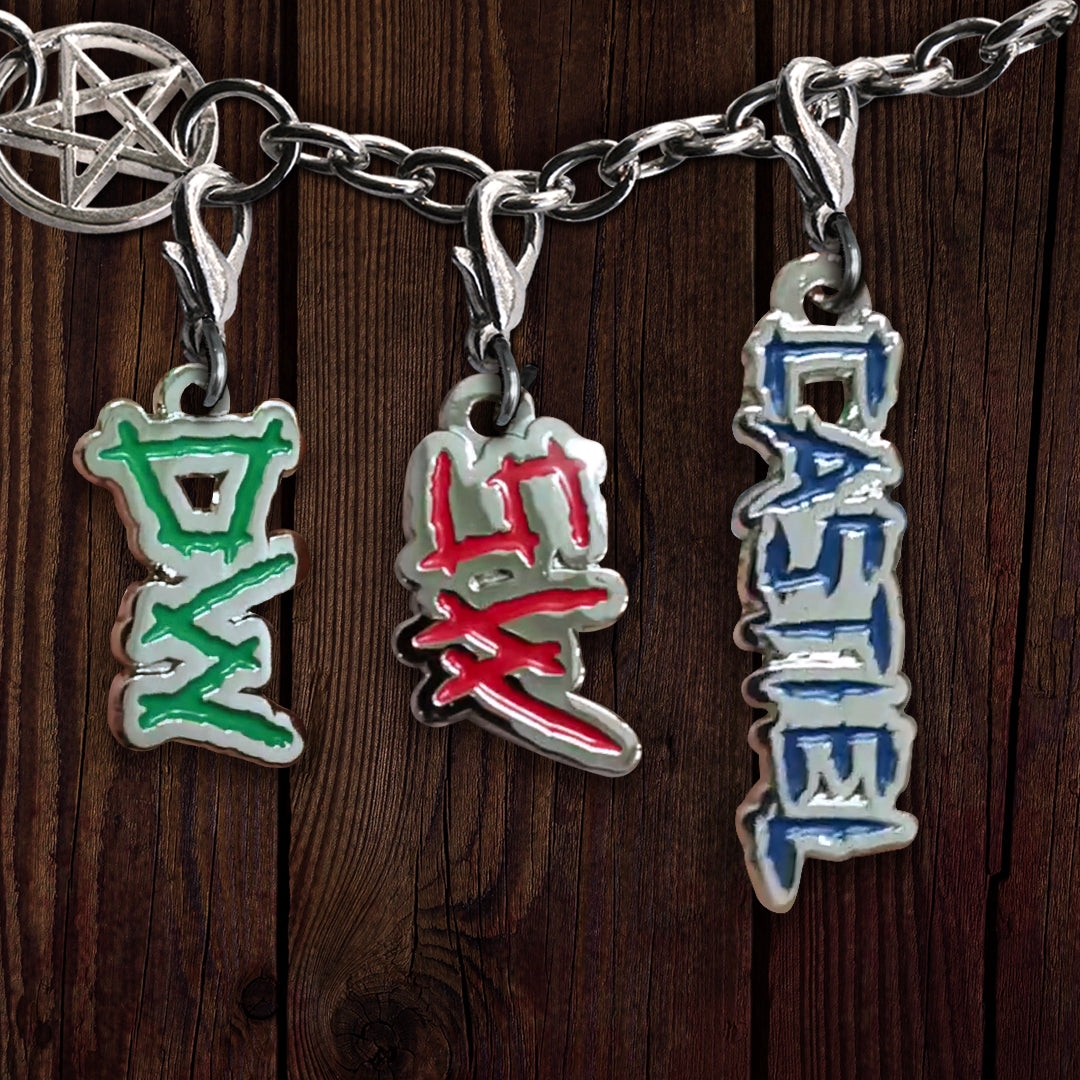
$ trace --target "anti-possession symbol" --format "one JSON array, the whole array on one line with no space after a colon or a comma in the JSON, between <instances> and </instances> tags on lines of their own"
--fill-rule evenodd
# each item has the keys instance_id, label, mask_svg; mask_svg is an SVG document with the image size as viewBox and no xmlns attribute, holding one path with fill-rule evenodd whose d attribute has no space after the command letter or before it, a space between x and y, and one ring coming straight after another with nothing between
<instances>
[{"instance_id":1,"label":"anti-possession symbol","mask_svg":"<svg viewBox=\"0 0 1080 1080\"><path fill-rule=\"evenodd\" d=\"M191 160L174 147L168 132L158 126L168 107L179 97L188 97L204 83L192 64L168 42L138 28L104 23L86 23L34 35L44 59L54 59L58 70L56 98L0 116L0 144L59 159L59 199L54 199L35 188L17 172L8 156L0 153L0 194L22 212L53 226L84 231L115 231L143 226L167 214L176 182L194 168L212 159L216 145L216 113L206 109ZM166 186L148 199L130 206L94 205L97 199L114 178L123 173ZM109 117L117 129L110 135L100 135L86 129L86 119L99 113ZM107 71L119 53L130 71L132 57L146 65L146 70L114 77ZM16 64L0 80L0 97L19 74Z\"/></svg>"}]
</instances>

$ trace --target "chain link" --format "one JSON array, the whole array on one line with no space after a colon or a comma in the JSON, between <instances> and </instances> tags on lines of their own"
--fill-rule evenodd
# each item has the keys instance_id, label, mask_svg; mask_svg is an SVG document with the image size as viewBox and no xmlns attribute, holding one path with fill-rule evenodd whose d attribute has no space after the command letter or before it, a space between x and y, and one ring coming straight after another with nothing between
<instances>
[{"instance_id":1,"label":"chain link","mask_svg":"<svg viewBox=\"0 0 1080 1080\"><path fill-rule=\"evenodd\" d=\"M437 169L464 174L476 182L492 174L495 170L481 159L464 150L442 146L417 149L408 154L398 165L397 174L399 179L431 178L433 188ZM454 224L463 220L465 204L450 204L430 198L429 191L409 198L410 205L424 216L443 224Z\"/></svg>"},{"instance_id":2,"label":"chain link","mask_svg":"<svg viewBox=\"0 0 1080 1080\"><path fill-rule=\"evenodd\" d=\"M517 215L542 214L560 221L588 221L605 215L624 202L639 180L664 174L688 159L732 155L775 159L780 155L758 112L776 101L777 82L760 84L736 98L724 113L655 123L619 140L593 139L561 151L536 172L514 170L522 190L499 200L498 212ZM859 58L825 70L808 83L808 105L824 120L837 114L841 95L854 91L860 107L876 99L926 93L949 98L979 93L999 78L1019 55L1060 37L1078 17L1077 0L1040 0L1003 21L980 17L963 18L927 35L911 53ZM278 182L295 162L312 171L336 176L365 193L401 200L426 217L442 223L458 223L464 218L465 204L440 201L432 196L440 171L463 173L476 183L496 171L483 160L463 150L447 147L410 148L384 136L347 133L328 126L298 121L272 91L272 99L263 102L280 120L261 134L261 146L276 163L268 176L240 193L247 198L266 192L270 181ZM239 91L228 80L208 85L187 108L180 131L189 142L201 108ZM956 43L977 38L981 70L959 77L945 52ZM569 173L591 163L606 190L594 198L576 201L576 189ZM394 172L372 172L373 160L389 162Z\"/></svg>"},{"instance_id":3,"label":"chain link","mask_svg":"<svg viewBox=\"0 0 1080 1080\"><path fill-rule=\"evenodd\" d=\"M367 194L407 200L427 195L435 184L435 177L433 171L414 178L403 178L397 175L370 172L367 165L361 166L344 155L331 152L328 157L332 172L341 180ZM412 152L410 148L388 137L369 135L353 137L368 155L369 161L374 158L399 166Z\"/></svg>"},{"instance_id":4,"label":"chain link","mask_svg":"<svg viewBox=\"0 0 1080 1080\"><path fill-rule=\"evenodd\" d=\"M564 207L548 214L556 220L569 221L588 221L605 215L624 202L639 178L640 164L636 159L629 162L613 181L599 170L608 154L617 148L617 142L607 139L595 139L578 144L555 155L540 170L538 184L539 190L545 190L564 181L572 170L588 162L597 161L599 175L609 190L592 199L575 203L571 201Z\"/></svg>"},{"instance_id":5,"label":"chain link","mask_svg":"<svg viewBox=\"0 0 1080 1080\"><path fill-rule=\"evenodd\" d=\"M960 20L929 35L920 42L912 56L916 71L924 72L932 69L942 52L950 46L965 39L978 38L982 42L989 33L997 29L1000 24L991 18L971 17ZM930 93L941 96L964 96L982 91L999 78L1018 54L1018 44L1010 41L994 54L981 71L967 77L959 78L954 76L932 89Z\"/></svg>"},{"instance_id":6,"label":"chain link","mask_svg":"<svg viewBox=\"0 0 1080 1080\"><path fill-rule=\"evenodd\" d=\"M914 54L897 54L881 58L878 62L881 73L861 79L856 84L860 104L864 105L875 99L926 93L932 94L955 81L953 64L947 57L939 56L926 67L920 68L916 65Z\"/></svg>"},{"instance_id":7,"label":"chain link","mask_svg":"<svg viewBox=\"0 0 1080 1080\"><path fill-rule=\"evenodd\" d=\"M272 125L260 135L260 144L265 153L277 161L294 145L298 151L298 164L309 170L326 175L334 175L339 161L343 159L350 169L361 172L369 167L371 154L366 146L359 138L329 126L298 121L292 122L287 121ZM303 151L303 146L310 145L324 149L325 153Z\"/></svg>"}]
</instances>

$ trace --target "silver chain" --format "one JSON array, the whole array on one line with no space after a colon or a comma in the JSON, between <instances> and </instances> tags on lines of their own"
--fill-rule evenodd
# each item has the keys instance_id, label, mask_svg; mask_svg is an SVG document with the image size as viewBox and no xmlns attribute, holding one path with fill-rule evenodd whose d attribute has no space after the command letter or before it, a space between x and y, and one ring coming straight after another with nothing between
<instances>
[{"instance_id":1,"label":"silver chain","mask_svg":"<svg viewBox=\"0 0 1080 1080\"><path fill-rule=\"evenodd\" d=\"M778 81L773 79L742 94L722 113L661 122L644 128L620 140L592 139L559 152L538 171L514 170L524 190L507 196L498 204L500 213L523 215L542 214L559 221L588 221L618 208L640 180L664 174L690 159L734 155L758 158L780 158L781 153L757 112L777 99ZM1062 36L1078 15L1077 0L1040 0L1003 21L976 16L960 19L926 36L911 53L859 58L825 71L808 84L808 105L829 116L836 95L854 90L859 107L879 98L926 93L949 98L977 94L999 78L1018 56ZM465 204L443 203L432 197L440 170L459 172L478 182L496 171L481 159L463 150L440 146L414 149L379 135L350 134L335 128L288 118L266 129L260 139L263 150L278 162L293 157L305 169L336 176L362 192L403 201L424 216L442 223L459 223L465 215ZM983 67L973 75L957 76L945 51L959 41L978 38L978 55ZM606 190L595 198L578 201L570 172L592 162ZM371 172L372 159L387 161L395 172ZM186 128L191 130L198 111L186 108Z\"/></svg>"},{"instance_id":2,"label":"silver chain","mask_svg":"<svg viewBox=\"0 0 1080 1080\"><path fill-rule=\"evenodd\" d=\"M301 121L290 103L269 86L248 79L223 79L202 86L193 67L186 77L198 86L178 112L171 131L177 162L212 162L217 134L215 103L237 97L257 101L275 121L261 133L260 145L275 164L257 182L209 189L206 200L217 205L248 204L273 191L296 165L336 177L363 192L404 202L426 217L442 223L461 223L467 203L440 202L434 195L440 172L464 173L475 185L497 170L466 150L443 146L413 149L391 138L373 134L352 134L334 127ZM592 139L560 151L537 171L509 170L520 182L519 190L507 190L496 207L498 214L541 215L561 221L588 221L618 208L641 179L662 175L690 159L734 155L756 158L783 157L783 137L770 136L758 112L777 101L780 77L741 94L723 112L657 123L617 140ZM822 120L850 111L843 103L853 98L858 108L875 99L925 93L953 98L986 90L1023 53L1060 37L1077 18L1078 0L1039 0L1003 21L980 17L962 18L928 35L910 53L858 58L838 67L820 60L820 71L802 85L806 107ZM111 24L89 24L36 35L15 16L0 11L0 34L13 40L16 47L0 59L0 98L23 76L27 85L9 118L38 104L45 84L45 57L69 29L104 45L190 67L167 42L139 29ZM134 218L110 207L90 209L57 203L31 190L24 180L9 177L5 197L41 220L90 231L114 231L155 220L163 206L147 201ZM977 39L980 70L959 77L945 51L965 39ZM571 173L591 163L604 188L596 198L579 199ZM39 131L0 131L0 141L14 146L41 139ZM120 171L140 172L135 154Z\"/></svg>"},{"instance_id":3,"label":"silver chain","mask_svg":"<svg viewBox=\"0 0 1080 1080\"><path fill-rule=\"evenodd\" d=\"M196 69L170 43L136 27L92 22L35 34L18 18L0 10L0 34L16 44L0 61L0 100L22 79L25 84L14 108L0 116L0 145L21 146L60 156L60 202L35 189L0 154L0 196L38 220L84 231L117 231L153 222L171 207L176 237L165 252L176 273L184 312L183 348L208 365L207 405L217 402L225 388L224 324L232 310L251 220L250 204L273 191L296 166L333 176L368 194L399 200L431 220L464 226L464 243L454 249L455 263L464 275L471 316L466 349L475 368L499 371L503 387L499 424L510 422L533 371L518 371L508 338L521 317L526 287L542 242L545 220L584 221L601 217L620 206L641 179L662 175L690 159L731 155L784 159L794 172L810 244L839 258L843 268L841 287L821 305L840 313L856 298L861 287L861 252L845 211L854 191L852 156L860 108L876 98L925 93L953 98L981 92L998 79L1019 55L1060 37L1078 17L1078 0L1039 0L1002 22L984 17L964 17L926 36L911 53L856 59L838 67L812 56L791 60L776 78L739 95L724 112L656 123L617 140L594 138L556 153L538 170L499 169L466 151L442 145L413 149L390 138L301 121L283 95L258 81L232 78L204 84ZM235 97L255 101L274 121L260 135L260 145L274 163L255 183L243 184L213 164L219 130L216 103ZM136 103L125 97L131 80L110 80L84 53L100 47L128 53L152 64L146 79L156 85ZM119 172L166 181L166 190L132 207L90 207L93 197ZM67 46L90 86L81 105L69 85L64 101L43 103L46 59ZM124 138L103 143L59 123L66 116L104 108L123 121ZM217 246L198 217L203 204L233 207L234 235L227 253ZM496 213L525 217L524 243L517 259L504 250L494 227ZM945 51L963 40L977 40L980 70L959 77ZM463 173L471 182L464 203L441 202L434 194L440 173ZM579 200L571 172L591 163L604 187L599 196ZM176 90L189 94L173 120L171 139L152 122ZM759 111L775 104L781 131L771 137ZM841 121L836 138L824 127L828 120Z\"/></svg>"}]
</instances>

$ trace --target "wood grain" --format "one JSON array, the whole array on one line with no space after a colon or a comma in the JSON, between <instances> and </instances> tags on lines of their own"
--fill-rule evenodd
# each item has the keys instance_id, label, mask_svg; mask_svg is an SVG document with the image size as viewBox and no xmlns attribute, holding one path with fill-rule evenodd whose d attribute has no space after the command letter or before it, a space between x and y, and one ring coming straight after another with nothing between
<instances>
[{"instance_id":1,"label":"wood grain","mask_svg":"<svg viewBox=\"0 0 1080 1080\"><path fill-rule=\"evenodd\" d=\"M103 715L114 664L107 638L123 589L140 576L107 493L89 488L70 467L71 446L111 396L144 401L178 354L175 287L157 246L168 230L77 240L0 209L0 258L8 269L0 319L0 773L0 1076L21 1077L454 1078L1066 1078L1077 1073L1078 894L1073 879L1080 760L1076 650L1080 527L1070 491L1076 470L1079 80L1076 40L1023 57L986 95L963 101L923 98L878 103L862 114L854 214L876 303L907 341L900 395L888 427L908 470L899 495L910 516L902 564L912 714L920 725L906 805L922 822L910 851L838 865L810 862L793 912L773 917L753 902L732 820L755 772L739 683L755 662L730 640L739 611L729 508L757 473L754 455L729 436L741 389L740 348L764 308L773 271L805 248L791 179L777 163L697 162L645 183L603 223L550 226L514 349L541 369L538 405L607 447L611 554L632 591L629 610L613 630L584 637L588 695L615 707L640 733L645 759L630 778L603 781L532 756L468 725L427 731L408 712L414 674L394 662L389 640L408 603L393 574L406 462L450 387L465 374L463 290L448 258L457 232L308 172L259 207L230 340L232 400L244 410L278 391L296 401L309 452L280 510L310 544L313 573L281 612L280 693L307 725L307 752L287 776L186 747L135 755L114 744ZM279 86L304 118L424 145L464 146L495 165L533 167L569 144L678 116L713 112L797 55L892 54L969 9L948 0L693 3L688 0L156 0L9 4L36 28L95 17L142 24L177 43L208 78L248 74ZM248 105L223 109L223 160L247 178L265 166L254 137L263 119ZM440 178L439 192L460 199L465 184ZM1000 19L1016 4L991 0L985 12Z\"/></svg>"},{"instance_id":2,"label":"wood grain","mask_svg":"<svg viewBox=\"0 0 1080 1080\"><path fill-rule=\"evenodd\" d=\"M1076 179L1080 156L1080 131L1075 106L1080 96L1076 44L1073 40L1062 51L1057 70L1056 186L1051 190L1052 242L1046 248L1045 312L1036 356L1040 362L1034 404L1038 425L1032 497L1023 647L1014 733L1015 758L1009 780L1010 817L993 929L995 1036L996 1063L1001 1075L1020 1078L1072 1076L1080 1069L1080 1047L1076 1039L1077 978L1080 967L1080 942L1077 937L1078 886L1075 877L1080 760L1077 743L1078 687L1077 664L1080 525L1071 486L1080 467L1075 420L1080 327L1075 299L1080 281L1077 262L1080 215Z\"/></svg>"},{"instance_id":3,"label":"wood grain","mask_svg":"<svg viewBox=\"0 0 1080 1080\"><path fill-rule=\"evenodd\" d=\"M120 747L109 732L104 710L115 669L108 636L125 588L146 572L129 554L111 496L86 484L70 464L73 444L108 399L125 395L147 405L156 381L180 359L175 282L159 251L169 226L113 237L77 237L37 226L5 208L1 228L8 285L3 310L4 443L1 587L3 594L0 755L2 954L7 998L0 1025L4 1077L274 1077L277 1035L272 1018L248 1019L241 995L252 980L275 976L277 777L269 771L188 747L136 755ZM157 5L114 2L14 7L16 13L38 27L94 18L141 24L174 42L209 76L226 72L275 79L277 47L274 4ZM275 215L268 206L260 209L254 235L265 257L250 260L239 310L230 328L233 402L249 408L272 392L277 376ZM223 159L253 172L263 165L253 136L244 152ZM36 163L39 183L55 161Z\"/></svg>"},{"instance_id":4,"label":"wood grain","mask_svg":"<svg viewBox=\"0 0 1080 1080\"><path fill-rule=\"evenodd\" d=\"M877 104L862 115L853 218L862 241L875 307L887 314L906 340L900 396L885 433L896 443L907 472L898 493L909 517L900 572L907 623L906 670L913 684L909 710L919 725L907 805L920 821L920 835L908 851L848 864L814 866L791 919L775 920L771 936L769 1073L783 1076L982 1076L987 1014L985 952L991 924L989 901L1001 868L1012 691L1024 544L1027 476L1043 287L1041 265L1052 164L1054 56L1045 54L1013 69L988 94L962 101L923 98ZM774 54L841 57L888 52L965 13L945 3L915 3L859 11L851 8L811 20L802 9L777 8ZM792 227L790 183L780 178L775 210L784 256L802 245ZM969 70L974 56L954 49L958 71ZM987 14L1003 19L1012 8L993 4Z\"/></svg>"},{"instance_id":5,"label":"wood grain","mask_svg":"<svg viewBox=\"0 0 1080 1080\"><path fill-rule=\"evenodd\" d=\"M735 712L744 660L727 647L738 607L724 575L734 558L726 508L753 476L752 462L728 463L730 414L738 397L739 309L749 311L753 286L752 171L733 189L702 166L633 199L626 213L600 226L554 226L534 281L517 354L541 365L540 404L609 447L613 558L637 599L614 632L587 639L588 692L618 707L643 736L645 763L631 778L615 784L554 766L464 726L443 733L419 729L408 713L412 674L392 666L391 629L407 612L406 597L393 578L405 464L412 447L432 427L441 395L462 375L462 294L448 257L457 235L315 179L303 178L299 395L314 418L311 464L297 486L297 522L314 541L321 584L297 600L296 696L321 729L294 775L290 995L290 1063L297 1078L363 1074L463 1076L745 1073L749 1011L749 898L730 821L750 773ZM562 146L666 116L702 112L752 80L753 25L749 10L674 12L665 4L631 5L606 24L597 5L308 4L300 7L300 90L304 113L397 134L414 146L437 139L472 148L491 161L538 163ZM703 474L718 478L705 499L688 501L680 464L691 445ZM718 67L698 42L728 41L736 63ZM745 270L731 277L714 272L719 252Z\"/></svg>"}]
</instances>

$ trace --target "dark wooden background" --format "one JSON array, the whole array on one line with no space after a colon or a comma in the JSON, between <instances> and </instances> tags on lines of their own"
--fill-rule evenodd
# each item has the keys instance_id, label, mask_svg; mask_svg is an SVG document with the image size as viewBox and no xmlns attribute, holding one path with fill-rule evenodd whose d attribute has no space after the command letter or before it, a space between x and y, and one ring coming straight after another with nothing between
<instances>
[{"instance_id":1,"label":"dark wooden background","mask_svg":"<svg viewBox=\"0 0 1080 1080\"><path fill-rule=\"evenodd\" d=\"M71 446L112 396L143 401L179 354L175 284L158 250L168 226L112 238L65 235L0 210L0 965L0 1074L5 1078L514 1078L1075 1077L1080 1075L1080 866L1076 865L1080 770L1080 521L1077 393L1080 386L1080 29L1063 44L1023 57L985 96L963 101L923 98L879 103L862 114L854 211L876 303L907 339L901 396L889 427L908 469L899 493L910 517L902 562L913 714L920 726L907 805L922 822L909 851L835 866L810 862L795 909L773 917L753 901L732 817L754 774L739 684L755 661L735 648L737 545L728 531L732 501L755 477L755 457L729 434L741 387L740 347L764 308L773 270L803 249L792 187L781 166L736 159L692 163L639 189L605 222L550 227L516 349L541 366L540 404L608 447L612 562L629 581L632 604L615 630L585 638L589 691L635 726L645 747L640 769L618 782L584 776L466 727L425 731L408 714L413 674L394 663L388 641L407 604L393 574L405 464L451 384L464 374L462 289L448 259L455 232L317 175L296 176L260 208L230 341L233 403L246 410L273 392L296 402L310 451L280 508L313 552L310 579L271 615L280 629L276 695L305 718L310 736L301 763L284 774L182 746L136 755L108 733L109 633L124 588L139 577L108 493L90 488L71 468ZM1008 15L1020 0L722 0L186 0L17 1L13 10L37 28L92 18L136 22L179 44L208 79L243 74L280 86L304 118L420 144L462 145L500 166L534 167L567 144L719 108L799 53L835 59L898 52L958 15ZM223 160L249 178L262 169L256 108L226 108Z\"/></svg>"}]
</instances>

